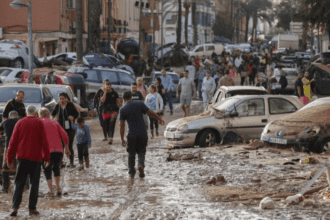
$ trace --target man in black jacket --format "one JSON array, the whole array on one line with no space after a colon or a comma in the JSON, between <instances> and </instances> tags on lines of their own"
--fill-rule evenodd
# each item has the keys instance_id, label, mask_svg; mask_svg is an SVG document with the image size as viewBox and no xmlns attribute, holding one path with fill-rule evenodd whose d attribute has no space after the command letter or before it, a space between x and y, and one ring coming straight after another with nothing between
<instances>
[{"instance_id":1,"label":"man in black jacket","mask_svg":"<svg viewBox=\"0 0 330 220\"><path fill-rule=\"evenodd\" d=\"M21 118L25 117L26 115L25 105L24 105L23 101L25 97L25 95L24 91L20 90L16 92L16 97L10 101L8 101L4 108L3 113L3 120L6 120L8 117L10 112L12 111L16 111L20 117Z\"/></svg>"},{"instance_id":2,"label":"man in black jacket","mask_svg":"<svg viewBox=\"0 0 330 220\"><path fill-rule=\"evenodd\" d=\"M17 111L11 111L9 114L9 119L8 119L4 121L0 124L0 130L1 134L3 132L5 137L5 147L3 157L3 162L2 166L3 170L2 175L2 191L6 193L8 192L9 184L9 168L7 165L6 161L7 161L6 157L7 153L7 150L9 143L11 137L15 126L18 121L20 116L19 116Z\"/></svg>"}]
</instances>

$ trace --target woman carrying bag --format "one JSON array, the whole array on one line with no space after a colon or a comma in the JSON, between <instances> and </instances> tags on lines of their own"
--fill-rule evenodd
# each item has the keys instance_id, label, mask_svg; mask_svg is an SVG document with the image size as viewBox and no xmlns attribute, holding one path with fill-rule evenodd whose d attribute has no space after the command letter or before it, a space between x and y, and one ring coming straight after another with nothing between
<instances>
[{"instance_id":1,"label":"woman carrying bag","mask_svg":"<svg viewBox=\"0 0 330 220\"><path fill-rule=\"evenodd\" d=\"M52 113L53 119L55 119L62 127L66 132L69 138L69 149L71 153L70 157L70 167L72 168L76 167L74 165L74 153L73 149L74 131L72 128L71 124L71 120L77 119L79 115L78 110L77 112L76 108L73 103L68 101L67 98L67 94L65 93L60 93L59 96L59 102L55 107L55 108Z\"/></svg>"}]
</instances>

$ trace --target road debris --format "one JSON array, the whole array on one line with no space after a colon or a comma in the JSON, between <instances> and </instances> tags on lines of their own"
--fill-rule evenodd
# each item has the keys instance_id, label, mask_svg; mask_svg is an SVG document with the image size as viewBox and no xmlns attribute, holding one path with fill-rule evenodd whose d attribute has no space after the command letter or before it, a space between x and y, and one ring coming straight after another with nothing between
<instances>
[{"instance_id":1,"label":"road debris","mask_svg":"<svg viewBox=\"0 0 330 220\"><path fill-rule=\"evenodd\" d=\"M303 201L304 200L304 196L303 198L302 194L298 194L296 195L287 197L286 200L287 204L297 204Z\"/></svg>"},{"instance_id":2,"label":"road debris","mask_svg":"<svg viewBox=\"0 0 330 220\"><path fill-rule=\"evenodd\" d=\"M217 183L221 184L225 184L226 182L226 181L223 175L218 175L214 177L213 177L207 182L205 183L211 185L215 185Z\"/></svg>"},{"instance_id":3,"label":"road debris","mask_svg":"<svg viewBox=\"0 0 330 220\"><path fill-rule=\"evenodd\" d=\"M309 158L305 158L300 160L300 163L303 164L317 164L318 162L315 158L311 157Z\"/></svg>"},{"instance_id":4,"label":"road debris","mask_svg":"<svg viewBox=\"0 0 330 220\"><path fill-rule=\"evenodd\" d=\"M250 140L250 144L248 144L246 148L245 146L244 149L249 150L256 150L264 147L264 144L259 140Z\"/></svg>"},{"instance_id":5,"label":"road debris","mask_svg":"<svg viewBox=\"0 0 330 220\"><path fill-rule=\"evenodd\" d=\"M192 160L201 160L203 159L202 154L201 152L195 152L197 153L189 154L180 154L172 155L170 152L166 158L167 163L168 162L173 161L178 161L187 160L185 161Z\"/></svg>"},{"instance_id":6,"label":"road debris","mask_svg":"<svg viewBox=\"0 0 330 220\"><path fill-rule=\"evenodd\" d=\"M261 200L259 207L261 209L274 209L275 207L274 201L268 197L265 197L265 198Z\"/></svg>"}]
</instances>

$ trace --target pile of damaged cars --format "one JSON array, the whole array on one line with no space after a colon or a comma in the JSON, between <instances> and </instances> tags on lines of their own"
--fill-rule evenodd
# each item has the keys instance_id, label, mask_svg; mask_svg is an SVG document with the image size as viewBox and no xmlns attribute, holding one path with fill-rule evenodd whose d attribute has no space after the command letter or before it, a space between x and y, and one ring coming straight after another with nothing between
<instances>
[{"instance_id":1,"label":"pile of damaged cars","mask_svg":"<svg viewBox=\"0 0 330 220\"><path fill-rule=\"evenodd\" d=\"M265 143L280 145L294 145L299 147L303 150L319 153L330 150L330 98L320 98L308 104L294 113L284 117L281 117L267 124L261 135L261 141Z\"/></svg>"}]
</instances>

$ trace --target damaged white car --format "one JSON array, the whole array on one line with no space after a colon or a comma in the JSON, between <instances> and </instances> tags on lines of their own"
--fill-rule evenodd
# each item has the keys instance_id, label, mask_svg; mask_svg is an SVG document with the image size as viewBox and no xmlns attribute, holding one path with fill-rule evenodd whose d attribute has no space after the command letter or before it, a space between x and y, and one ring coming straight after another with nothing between
<instances>
[{"instance_id":1,"label":"damaged white car","mask_svg":"<svg viewBox=\"0 0 330 220\"><path fill-rule=\"evenodd\" d=\"M173 121L168 124L164 133L164 136L168 145L173 146L193 146L197 145L201 147L205 147L220 143L237 142L241 140L246 140L259 138L265 126L271 121L276 120L279 116L291 114L304 106L296 96L268 95L253 95L251 96L236 96L228 98L213 106L207 111L199 115L184 118Z\"/></svg>"}]
</instances>

